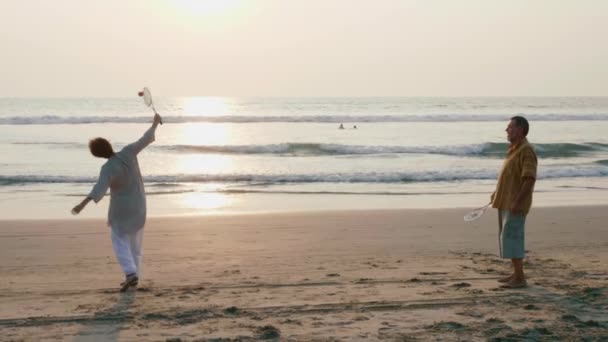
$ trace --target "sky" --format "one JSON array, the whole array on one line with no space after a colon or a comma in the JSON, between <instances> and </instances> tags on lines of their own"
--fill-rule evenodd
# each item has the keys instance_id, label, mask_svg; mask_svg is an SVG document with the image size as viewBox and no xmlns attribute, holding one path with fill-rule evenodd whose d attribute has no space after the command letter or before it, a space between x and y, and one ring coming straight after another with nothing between
<instances>
[{"instance_id":1,"label":"sky","mask_svg":"<svg viewBox=\"0 0 608 342\"><path fill-rule=\"evenodd\" d=\"M608 0L572 0L444 0L103 0L0 0L0 97L126 97L146 85L160 96L517 96L608 96Z\"/></svg>"}]
</instances>

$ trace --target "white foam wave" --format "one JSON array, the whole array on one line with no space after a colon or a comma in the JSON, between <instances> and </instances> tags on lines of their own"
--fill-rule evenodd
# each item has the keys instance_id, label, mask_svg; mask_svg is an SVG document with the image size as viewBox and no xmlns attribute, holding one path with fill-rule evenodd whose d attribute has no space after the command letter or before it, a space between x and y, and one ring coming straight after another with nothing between
<instances>
[{"instance_id":1,"label":"white foam wave","mask_svg":"<svg viewBox=\"0 0 608 342\"><path fill-rule=\"evenodd\" d=\"M235 183L249 183L253 182L273 184L288 183L391 183L414 182L433 182L479 180L491 180L497 178L497 170L482 169L474 170L461 170L427 171L412 172L360 173L344 173L294 174L233 174L169 175L159 175L143 177L147 183L205 183L212 182ZM539 170L539 179L590 177L603 177L608 176L608 166L593 164L579 166L575 165L546 167ZM13 175L9 176L0 176L0 185L11 185L27 183L93 183L97 179L92 177L58 176L44 175Z\"/></svg>"},{"instance_id":2,"label":"white foam wave","mask_svg":"<svg viewBox=\"0 0 608 342\"><path fill-rule=\"evenodd\" d=\"M387 122L452 122L501 121L509 120L510 115L464 114L447 114L443 115L365 115L361 116L353 115L311 115L289 116L167 116L162 117L165 123L194 123L198 122L221 123L252 123L275 122L310 123L364 123ZM49 115L45 116L22 116L0 117L0 125L41 125L64 124L94 124L117 123L148 123L150 120L149 116L136 117L114 116L62 116ZM583 115L573 114L524 114L529 120L538 121L608 121L608 114L587 114Z\"/></svg>"},{"instance_id":3,"label":"white foam wave","mask_svg":"<svg viewBox=\"0 0 608 342\"><path fill-rule=\"evenodd\" d=\"M283 143L279 144L259 145L183 145L159 146L158 148L181 152L236 154L282 154L305 155L361 155L384 154L441 154L465 156L468 155L476 155L481 153L488 148L489 144L458 145L454 146L397 146L365 145L320 144L317 143Z\"/></svg>"}]
</instances>

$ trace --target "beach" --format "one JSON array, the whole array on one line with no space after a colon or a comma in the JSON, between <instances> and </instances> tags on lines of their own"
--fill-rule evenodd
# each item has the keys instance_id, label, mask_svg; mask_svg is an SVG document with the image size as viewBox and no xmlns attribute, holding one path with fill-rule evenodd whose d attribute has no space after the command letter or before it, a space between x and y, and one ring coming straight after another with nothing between
<instances>
[{"instance_id":1,"label":"beach","mask_svg":"<svg viewBox=\"0 0 608 342\"><path fill-rule=\"evenodd\" d=\"M608 338L608 232L605 228L606 206L533 207L527 223L525 269L530 287L510 291L499 287L498 278L509 273L510 261L498 259L496 211L492 209L477 221L467 223L462 220L467 208L322 211L233 215L149 217L144 238L143 275L138 288L120 295L117 285L124 279L112 251L108 230L103 219L52 219L0 221L0 329L2 340L151 341L328 341L525 340L602 340Z\"/></svg>"},{"instance_id":2,"label":"beach","mask_svg":"<svg viewBox=\"0 0 608 342\"><path fill-rule=\"evenodd\" d=\"M370 1L300 1L200 0L83 2L69 1L0 1L3 16L0 102L0 341L158 341L162 342L311 341L476 341L509 342L562 341L608 341L608 46L593 39L608 34L608 2ZM500 214L491 205L511 211Z\"/></svg>"}]
</instances>

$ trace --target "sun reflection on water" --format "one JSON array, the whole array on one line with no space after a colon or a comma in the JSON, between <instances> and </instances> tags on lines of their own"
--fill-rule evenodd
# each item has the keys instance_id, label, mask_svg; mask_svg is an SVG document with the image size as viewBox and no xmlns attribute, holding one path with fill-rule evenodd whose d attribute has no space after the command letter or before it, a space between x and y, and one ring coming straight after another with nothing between
<instances>
[{"instance_id":1,"label":"sun reflection on water","mask_svg":"<svg viewBox=\"0 0 608 342\"><path fill-rule=\"evenodd\" d=\"M176 143L182 146L180 156L175 162L177 170L184 174L205 176L210 174L214 175L231 173L234 168L234 159L228 155L208 153L199 146L222 146L231 143L233 133L228 125L221 125L210 123L191 123L180 126L176 134ZM196 209L218 209L229 205L233 202L232 198L224 194L204 191L184 194L180 200L185 207ZM224 115L228 113L228 107L223 98L210 98L199 97L184 99L184 110L187 115Z\"/></svg>"},{"instance_id":2,"label":"sun reflection on water","mask_svg":"<svg viewBox=\"0 0 608 342\"><path fill-rule=\"evenodd\" d=\"M230 111L230 104L228 98L216 97L187 97L182 100L183 115L200 116L217 116L228 115Z\"/></svg>"},{"instance_id":3,"label":"sun reflection on water","mask_svg":"<svg viewBox=\"0 0 608 342\"><path fill-rule=\"evenodd\" d=\"M181 198L181 201L184 207L195 209L217 209L228 206L234 202L232 198L224 194L216 193L193 193L184 194Z\"/></svg>"}]
</instances>

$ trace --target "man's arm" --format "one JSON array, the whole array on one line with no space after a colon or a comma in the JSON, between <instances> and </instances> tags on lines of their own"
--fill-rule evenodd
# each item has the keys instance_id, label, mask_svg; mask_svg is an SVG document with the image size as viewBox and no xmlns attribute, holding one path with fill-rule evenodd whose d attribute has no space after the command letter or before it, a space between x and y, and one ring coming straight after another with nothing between
<instances>
[{"instance_id":1,"label":"man's arm","mask_svg":"<svg viewBox=\"0 0 608 342\"><path fill-rule=\"evenodd\" d=\"M522 214L524 201L527 197L531 195L536 180L537 168L537 158L535 153L532 148L530 148L523 151L521 155L521 163L522 167L521 171L522 183L519 192L516 197L511 206L511 212L514 214Z\"/></svg>"},{"instance_id":2,"label":"man's arm","mask_svg":"<svg viewBox=\"0 0 608 342\"><path fill-rule=\"evenodd\" d=\"M511 212L514 214L518 214L522 213L523 209L523 200L529 196L532 192L533 187L535 183L535 178L529 177L524 177L523 180L522 185L518 194L516 198L511 207Z\"/></svg>"},{"instance_id":3,"label":"man's arm","mask_svg":"<svg viewBox=\"0 0 608 342\"><path fill-rule=\"evenodd\" d=\"M153 123L151 127L147 130L141 138L135 142L126 146L136 155L155 140L155 131L161 121L161 117L157 114L155 114L153 119Z\"/></svg>"},{"instance_id":4,"label":"man's arm","mask_svg":"<svg viewBox=\"0 0 608 342\"><path fill-rule=\"evenodd\" d=\"M73 208L71 212L72 212L73 215L76 215L80 213L84 208L84 207L93 199L87 196L84 200Z\"/></svg>"}]
</instances>

